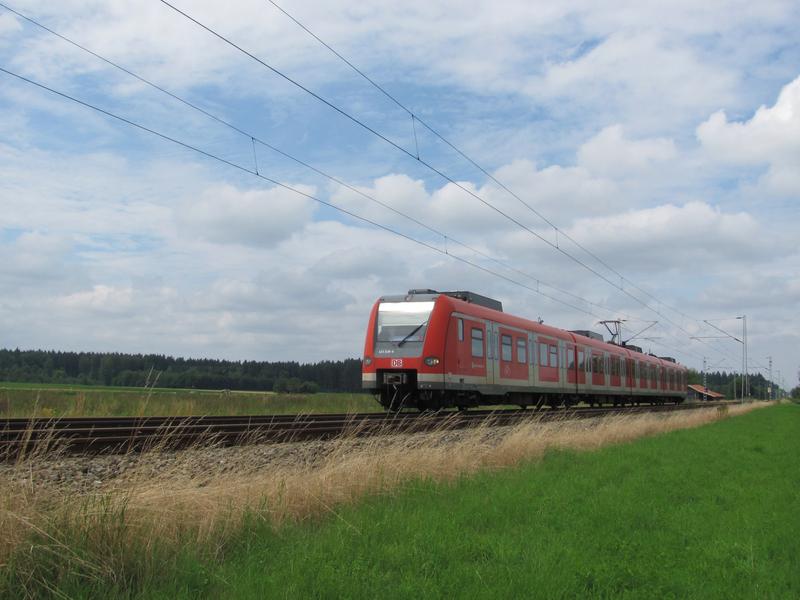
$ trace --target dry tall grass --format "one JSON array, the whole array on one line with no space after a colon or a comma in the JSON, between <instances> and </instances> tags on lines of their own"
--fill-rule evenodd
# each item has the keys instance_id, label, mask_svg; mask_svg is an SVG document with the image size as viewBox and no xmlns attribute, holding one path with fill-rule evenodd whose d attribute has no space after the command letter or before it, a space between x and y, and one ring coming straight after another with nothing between
<instances>
[{"instance_id":1,"label":"dry tall grass","mask_svg":"<svg viewBox=\"0 0 800 600\"><path fill-rule=\"evenodd\" d=\"M52 555L62 562L73 560L81 571L104 579L123 577L127 552L135 546L156 561L154 548L179 548L184 544L198 545L214 556L247 523L256 518L277 527L288 520L301 520L329 515L338 519L337 508L370 494L386 494L415 479L447 481L484 469L498 469L541 458L550 449L590 450L674 430L695 427L767 405L749 404L719 410L714 408L671 413L607 417L599 420L541 422L535 419L509 428L482 427L472 430L360 438L349 436L330 442L323 457L293 465L283 463L265 468L253 466L246 458L222 464L199 451L184 451L158 474L144 467L159 454L138 458L138 466L100 490L68 495L63 487L36 482L30 460L44 460L41 456L19 462L14 470L0 477L0 565L21 554L37 552L37 560ZM74 551L78 542L82 551Z\"/></svg>"}]
</instances>

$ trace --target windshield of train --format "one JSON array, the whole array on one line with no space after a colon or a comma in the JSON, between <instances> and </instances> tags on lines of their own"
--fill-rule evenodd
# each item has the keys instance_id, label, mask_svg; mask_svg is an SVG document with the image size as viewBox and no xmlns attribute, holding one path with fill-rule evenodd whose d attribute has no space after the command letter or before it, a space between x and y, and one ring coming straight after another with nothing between
<instances>
[{"instance_id":1,"label":"windshield of train","mask_svg":"<svg viewBox=\"0 0 800 600\"><path fill-rule=\"evenodd\" d=\"M423 302L384 302L379 305L377 321L377 342L391 342L400 346L411 343L424 341L426 331L429 318L434 306L433 300Z\"/></svg>"}]
</instances>

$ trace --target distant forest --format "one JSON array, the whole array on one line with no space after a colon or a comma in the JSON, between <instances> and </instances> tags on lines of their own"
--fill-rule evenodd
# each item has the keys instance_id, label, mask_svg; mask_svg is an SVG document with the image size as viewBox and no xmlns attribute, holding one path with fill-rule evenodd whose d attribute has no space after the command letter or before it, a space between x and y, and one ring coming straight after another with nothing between
<instances>
[{"instance_id":1,"label":"distant forest","mask_svg":"<svg viewBox=\"0 0 800 600\"><path fill-rule=\"evenodd\" d=\"M154 354L134 354L0 349L0 381L52 383L139 387L150 386L170 388L218 389L312 393L317 391L344 392L357 392L361 390L361 360L353 359L303 364L295 362L232 361L209 359L186 359ZM723 372L714 372L707 375L707 383L710 390L722 393L728 398L733 398L734 380L738 398L741 394L741 375ZM767 380L760 374L750 375L751 397L766 398ZM688 383L702 384L702 373L689 369Z\"/></svg>"},{"instance_id":2,"label":"distant forest","mask_svg":"<svg viewBox=\"0 0 800 600\"><path fill-rule=\"evenodd\" d=\"M736 397L741 397L742 389L742 379L741 374L722 372L717 371L707 373L707 385L709 390L721 393L728 399L734 399L734 384L735 382ZM759 373L753 374L748 375L749 382L750 396L754 398L763 399L767 398L767 391L769 384L766 378ZM703 376L701 372L689 368L688 379L688 384L703 384Z\"/></svg>"},{"instance_id":3,"label":"distant forest","mask_svg":"<svg viewBox=\"0 0 800 600\"><path fill-rule=\"evenodd\" d=\"M209 359L186 359L154 354L137 354L0 349L0 381L142 387L147 386L175 388L218 389L307 393L319 391L342 392L356 392L361 390L361 360L353 359L303 364L296 362L233 361Z\"/></svg>"}]
</instances>

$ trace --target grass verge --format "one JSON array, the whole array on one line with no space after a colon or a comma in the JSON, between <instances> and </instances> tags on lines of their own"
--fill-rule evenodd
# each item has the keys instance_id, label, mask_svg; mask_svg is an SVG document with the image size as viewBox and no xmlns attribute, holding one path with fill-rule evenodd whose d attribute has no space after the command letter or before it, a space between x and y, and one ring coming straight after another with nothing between
<instances>
[{"instance_id":1,"label":"grass verge","mask_svg":"<svg viewBox=\"0 0 800 600\"><path fill-rule=\"evenodd\" d=\"M134 478L101 493L65 501L33 482L4 486L0 531L15 532L0 558L6 565L0 590L22 595L128 595L293 596L530 595L549 596L698 596L692 585L704 584L710 597L745 588L748 595L780 596L797 588L797 576L786 565L798 538L796 520L787 525L797 504L798 473L785 477L797 454L800 413L796 407L776 407L698 431L684 431L590 453L577 452L713 422L724 416L713 409L662 416L613 417L594 423L530 423L507 429L470 432L453 440L447 432L425 436L344 440L325 459L313 465L253 472L245 467L189 473L181 465L160 477ZM717 576L703 576L704 569L719 569ZM773 510L762 511L764 498Z\"/></svg>"},{"instance_id":2,"label":"grass verge","mask_svg":"<svg viewBox=\"0 0 800 600\"><path fill-rule=\"evenodd\" d=\"M0 418L24 418L37 417L54 418L80 416L149 416L232 415L341 413L382 412L382 408L370 394L340 393L292 394L221 390L199 390L152 388L127 388L0 383Z\"/></svg>"},{"instance_id":3,"label":"grass verge","mask_svg":"<svg viewBox=\"0 0 800 600\"><path fill-rule=\"evenodd\" d=\"M374 498L356 507L339 511L335 519L321 527L300 526L276 533L263 529L250 535L217 573L219 583L212 590L236 597L258 597L277 590L290 597L474 597L777 598L797 598L800 593L800 518L800 467L800 409L784 405L693 431L683 431L590 453L560 451L549 454L542 463L508 471L480 474L447 487L425 481L392 498Z\"/></svg>"}]
</instances>

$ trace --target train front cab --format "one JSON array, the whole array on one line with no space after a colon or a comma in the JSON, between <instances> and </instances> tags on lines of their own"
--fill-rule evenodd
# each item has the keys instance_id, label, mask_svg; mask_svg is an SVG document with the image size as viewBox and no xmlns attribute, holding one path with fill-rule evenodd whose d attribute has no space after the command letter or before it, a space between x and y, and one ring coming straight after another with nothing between
<instances>
[{"instance_id":1,"label":"train front cab","mask_svg":"<svg viewBox=\"0 0 800 600\"><path fill-rule=\"evenodd\" d=\"M435 350L443 347L442 332L447 326L445 299L437 294L411 294L404 296L389 296L380 298L373 307L367 331L362 371L362 387L374 395L385 408L392 410L414 407L421 407L443 388L442 353Z\"/></svg>"}]
</instances>

